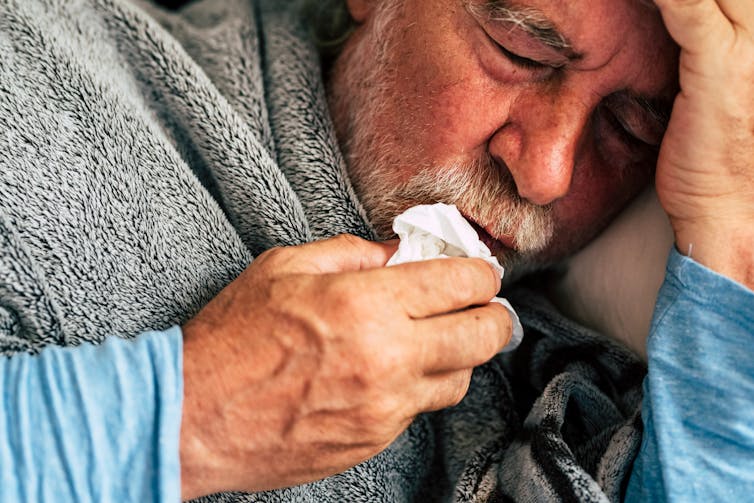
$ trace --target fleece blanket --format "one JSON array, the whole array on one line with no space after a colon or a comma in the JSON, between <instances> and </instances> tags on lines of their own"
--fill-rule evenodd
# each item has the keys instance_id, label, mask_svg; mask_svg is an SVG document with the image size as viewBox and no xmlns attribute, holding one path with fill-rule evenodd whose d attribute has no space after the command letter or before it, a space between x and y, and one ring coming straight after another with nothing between
<instances>
[{"instance_id":1,"label":"fleece blanket","mask_svg":"<svg viewBox=\"0 0 754 503\"><path fill-rule=\"evenodd\" d=\"M37 352L48 345L70 345L128 336L185 322L247 266L255 255L273 246L292 245L343 233L374 237L350 187L327 110L318 56L294 4L280 1L204 0L177 12L165 12L151 5L120 0L0 0L0 353ZM259 494L226 494L207 497L205 501L311 502L490 501L619 501L641 436L638 412L644 368L630 352L562 318L540 295L521 289L510 294L526 328L526 342L512 355L500 356L475 372L468 397L457 407L419 417L387 451L342 474L312 484Z\"/></svg>"}]
</instances>

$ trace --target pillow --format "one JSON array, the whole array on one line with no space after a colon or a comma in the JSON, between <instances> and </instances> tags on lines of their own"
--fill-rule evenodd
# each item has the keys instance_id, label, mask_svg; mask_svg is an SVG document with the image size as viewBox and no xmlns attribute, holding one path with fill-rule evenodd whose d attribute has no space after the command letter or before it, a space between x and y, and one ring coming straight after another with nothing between
<instances>
[{"instance_id":1,"label":"pillow","mask_svg":"<svg viewBox=\"0 0 754 503\"><path fill-rule=\"evenodd\" d=\"M667 217L659 203L654 188L650 188L638 197L596 240L567 261L564 275L557 280L553 292L553 301L565 314L584 325L623 343L646 360L646 341L658 291L663 281L667 258L674 240L672 231Z\"/></svg>"}]
</instances>

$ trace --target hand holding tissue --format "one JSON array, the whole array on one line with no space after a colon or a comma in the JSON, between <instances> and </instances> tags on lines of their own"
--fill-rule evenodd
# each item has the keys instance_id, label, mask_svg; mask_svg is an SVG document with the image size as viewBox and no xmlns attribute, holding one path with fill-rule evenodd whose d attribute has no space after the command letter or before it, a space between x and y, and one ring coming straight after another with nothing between
<instances>
[{"instance_id":1,"label":"hand holding tissue","mask_svg":"<svg viewBox=\"0 0 754 503\"><path fill-rule=\"evenodd\" d=\"M396 218L393 224L393 229L400 239L399 248L387 263L388 266L437 258L458 257L481 258L490 264L503 279L504 269L486 246L479 238L476 232L455 206L438 203L433 205L421 205L411 208ZM514 309L506 299L496 297L491 301L502 304L510 314L513 327L513 332L510 342L501 352L508 352L517 348L523 339L523 328Z\"/></svg>"}]
</instances>

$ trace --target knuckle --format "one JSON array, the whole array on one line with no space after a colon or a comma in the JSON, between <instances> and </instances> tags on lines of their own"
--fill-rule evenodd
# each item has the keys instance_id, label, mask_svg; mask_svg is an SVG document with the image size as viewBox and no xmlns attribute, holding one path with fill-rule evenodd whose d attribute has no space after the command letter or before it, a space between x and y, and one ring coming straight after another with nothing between
<instances>
[{"instance_id":1,"label":"knuckle","mask_svg":"<svg viewBox=\"0 0 754 503\"><path fill-rule=\"evenodd\" d=\"M497 353L502 345L497 342L501 339L497 338L491 338L489 337L484 339L479 345L479 353L476 355L477 359L474 365L481 365L485 363L497 354Z\"/></svg>"},{"instance_id":2,"label":"knuckle","mask_svg":"<svg viewBox=\"0 0 754 503\"><path fill-rule=\"evenodd\" d=\"M334 241L340 244L345 247L348 247L356 249L360 249L367 245L368 241L357 236L351 234L347 234L343 233L345 234L340 234L333 238L333 242Z\"/></svg>"},{"instance_id":3,"label":"knuckle","mask_svg":"<svg viewBox=\"0 0 754 503\"><path fill-rule=\"evenodd\" d=\"M469 267L468 261L456 260L452 260L444 259L449 261L446 269L446 273L453 286L451 292L457 299L461 301L473 298L478 288L476 281L474 279L475 275L472 274Z\"/></svg>"},{"instance_id":4,"label":"knuckle","mask_svg":"<svg viewBox=\"0 0 754 503\"><path fill-rule=\"evenodd\" d=\"M265 251L254 260L261 266L271 267L272 266L277 266L281 263L286 263L291 252L291 248L289 247L276 246Z\"/></svg>"},{"instance_id":5,"label":"knuckle","mask_svg":"<svg viewBox=\"0 0 754 503\"><path fill-rule=\"evenodd\" d=\"M465 397L469 389L472 374L472 370L459 371L450 396L449 403L450 406L455 406L461 403Z\"/></svg>"},{"instance_id":6,"label":"knuckle","mask_svg":"<svg viewBox=\"0 0 754 503\"><path fill-rule=\"evenodd\" d=\"M486 361L497 353L509 337L511 324L507 309L496 303L492 303L484 307L476 309L473 313L468 322L471 326L469 333L473 334L475 343L475 350L478 360L478 365Z\"/></svg>"},{"instance_id":7,"label":"knuckle","mask_svg":"<svg viewBox=\"0 0 754 503\"><path fill-rule=\"evenodd\" d=\"M494 320L495 325L491 340L495 347L493 353L498 351L500 347L509 341L512 334L513 322L511 315L507 308L498 303L493 303L491 307L494 311Z\"/></svg>"},{"instance_id":8,"label":"knuckle","mask_svg":"<svg viewBox=\"0 0 754 503\"><path fill-rule=\"evenodd\" d=\"M343 313L349 313L359 308L362 304L360 290L352 288L350 284L342 279L339 275L328 275L322 278L322 294L331 304L334 308Z\"/></svg>"},{"instance_id":9,"label":"knuckle","mask_svg":"<svg viewBox=\"0 0 754 503\"><path fill-rule=\"evenodd\" d=\"M346 365L352 370L354 382L358 382L360 392L362 396L371 400L379 398L381 393L381 387L385 378L390 372L388 365L383 357L376 349L372 338L358 335L348 340L347 344Z\"/></svg>"},{"instance_id":10,"label":"knuckle","mask_svg":"<svg viewBox=\"0 0 754 503\"><path fill-rule=\"evenodd\" d=\"M501 304L497 302L493 302L489 307L493 310L496 330L509 331L512 327L512 320L511 315L507 308Z\"/></svg>"},{"instance_id":11,"label":"knuckle","mask_svg":"<svg viewBox=\"0 0 754 503\"><path fill-rule=\"evenodd\" d=\"M371 375L378 381L393 376L399 371L404 368L404 353L396 350L394 345L383 346L379 338L370 338L365 339L366 349L372 355L369 366Z\"/></svg>"},{"instance_id":12,"label":"knuckle","mask_svg":"<svg viewBox=\"0 0 754 503\"><path fill-rule=\"evenodd\" d=\"M501 329L495 306L486 306L486 309L482 310L483 309L478 310L475 318L478 335L484 338L489 338L490 335L496 333Z\"/></svg>"}]
</instances>

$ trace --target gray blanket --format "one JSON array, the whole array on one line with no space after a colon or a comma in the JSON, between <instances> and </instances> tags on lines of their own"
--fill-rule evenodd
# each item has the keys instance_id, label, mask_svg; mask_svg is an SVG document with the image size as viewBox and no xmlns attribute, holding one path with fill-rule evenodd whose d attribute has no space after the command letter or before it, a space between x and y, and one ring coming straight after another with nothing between
<instances>
[{"instance_id":1,"label":"gray blanket","mask_svg":"<svg viewBox=\"0 0 754 503\"><path fill-rule=\"evenodd\" d=\"M369 238L373 235L347 180L327 110L317 54L290 3L243 0L206 0L174 14L120 0L0 0L0 350L6 357L18 352L38 352L46 346L99 342L110 336L128 337L186 321L248 265L256 254L273 246L295 244L346 232ZM641 436L638 415L644 367L627 351L563 319L543 298L527 290L510 293L526 327L526 341L515 354L496 359L475 372L469 395L458 407L420 417L387 451L341 475L304 486L256 495L226 494L207 499L214 501L549 501L618 501Z\"/></svg>"}]
</instances>

